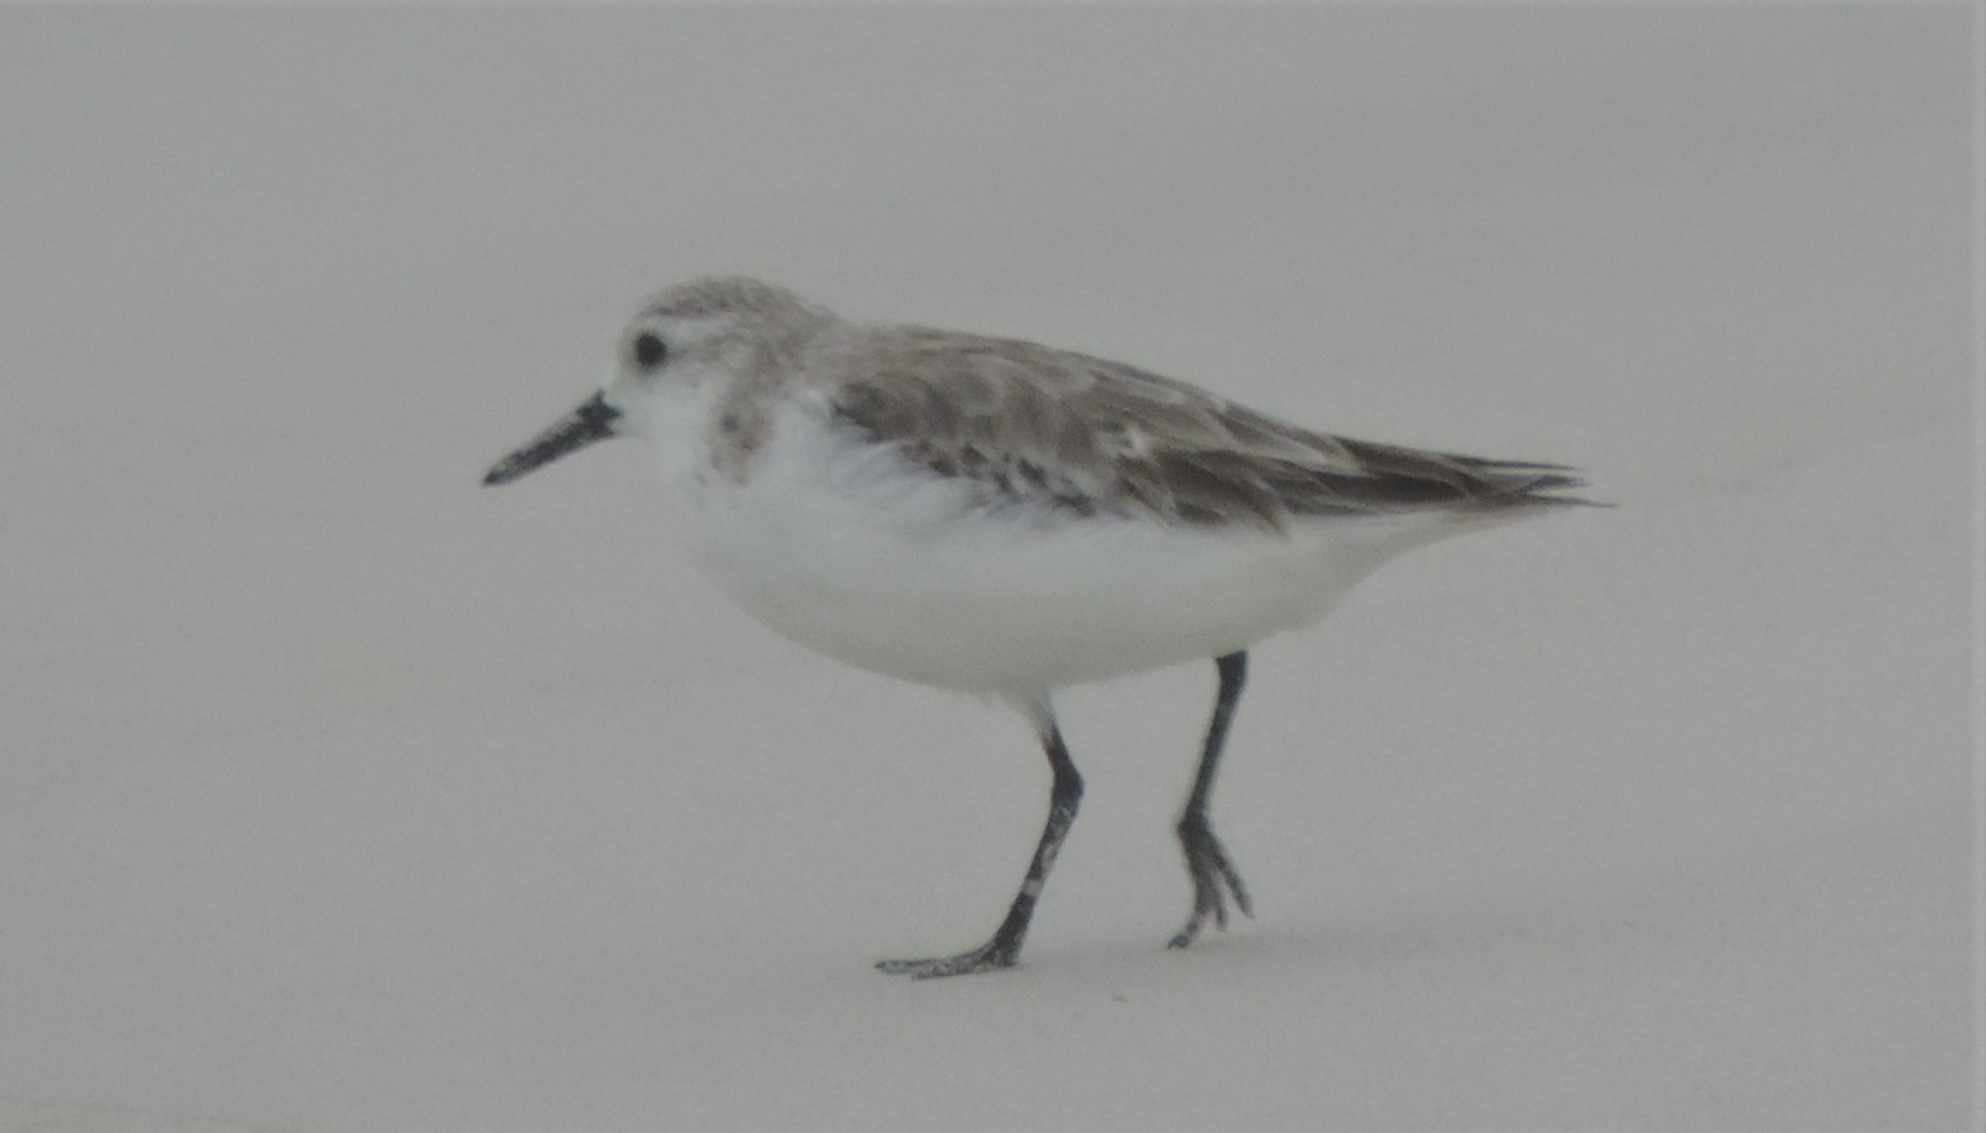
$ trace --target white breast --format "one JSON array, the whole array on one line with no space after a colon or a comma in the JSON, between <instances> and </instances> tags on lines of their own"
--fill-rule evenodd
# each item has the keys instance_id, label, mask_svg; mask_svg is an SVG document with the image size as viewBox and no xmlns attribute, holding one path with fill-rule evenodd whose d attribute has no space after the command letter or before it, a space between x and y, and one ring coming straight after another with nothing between
<instances>
[{"instance_id":1,"label":"white breast","mask_svg":"<svg viewBox=\"0 0 1986 1133\"><path fill-rule=\"evenodd\" d=\"M712 476L692 481L696 559L713 581L769 628L803 645L862 668L938 687L1020 696L1225 653L1324 617L1358 579L1398 553L1461 529L1452 517L1433 515L1307 522L1286 536L1252 529L1183 526L1154 519L1048 516L1022 509L973 509L965 487L791 408L779 415L760 459L743 485Z\"/></svg>"}]
</instances>

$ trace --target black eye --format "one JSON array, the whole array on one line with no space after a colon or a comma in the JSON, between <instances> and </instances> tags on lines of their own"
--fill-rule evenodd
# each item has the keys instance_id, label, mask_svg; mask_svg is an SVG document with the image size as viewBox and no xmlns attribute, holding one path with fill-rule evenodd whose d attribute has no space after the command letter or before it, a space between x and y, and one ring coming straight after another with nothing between
<instances>
[{"instance_id":1,"label":"black eye","mask_svg":"<svg viewBox=\"0 0 1986 1133\"><path fill-rule=\"evenodd\" d=\"M666 346L659 337L652 333L643 333L634 340L634 357L638 365L645 370L652 370L661 364L667 355Z\"/></svg>"}]
</instances>

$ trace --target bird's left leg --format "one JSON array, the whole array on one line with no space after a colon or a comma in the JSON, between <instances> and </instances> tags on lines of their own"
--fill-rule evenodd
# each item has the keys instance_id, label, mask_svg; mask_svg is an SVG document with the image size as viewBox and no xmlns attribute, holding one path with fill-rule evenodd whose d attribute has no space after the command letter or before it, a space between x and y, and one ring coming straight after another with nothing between
<instances>
[{"instance_id":1,"label":"bird's left leg","mask_svg":"<svg viewBox=\"0 0 1986 1133\"><path fill-rule=\"evenodd\" d=\"M1223 884L1242 914L1253 917L1251 903L1244 884L1211 829L1207 811L1210 793L1225 739L1246 678L1247 652L1238 651L1216 658L1219 686L1194 785L1176 827L1194 887L1194 909L1183 928L1169 941L1168 947L1178 949L1190 946L1210 916L1221 930L1227 927L1227 910Z\"/></svg>"}]
</instances>

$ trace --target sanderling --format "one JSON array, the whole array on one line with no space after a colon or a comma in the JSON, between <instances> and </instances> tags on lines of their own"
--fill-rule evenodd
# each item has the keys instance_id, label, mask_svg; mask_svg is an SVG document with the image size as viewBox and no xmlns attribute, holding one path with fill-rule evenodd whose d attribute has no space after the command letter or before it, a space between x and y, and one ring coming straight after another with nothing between
<instances>
[{"instance_id":1,"label":"sanderling","mask_svg":"<svg viewBox=\"0 0 1986 1133\"><path fill-rule=\"evenodd\" d=\"M1320 620L1360 578L1391 557L1436 539L1583 501L1559 494L1584 482L1563 465L1491 460L1358 441L1299 429L1186 384L1123 364L1027 342L908 326L857 324L763 281L720 276L667 289L624 332L612 376L595 396L490 469L483 483L496 486L595 441L623 434L649 438L692 503L688 547L710 579L773 631L844 662L913 682L1000 697L1030 719L1054 774L1049 813L1023 882L999 928L985 944L954 956L880 962L881 970L926 978L1013 966L1044 881L1077 812L1084 785L1057 727L1051 696L1059 688L1201 658L1215 660L1219 691L1177 830L1193 888L1192 912L1169 946L1187 947L1210 920L1225 929L1229 903L1252 917L1249 894L1208 822L1208 798L1254 642Z\"/></svg>"}]
</instances>

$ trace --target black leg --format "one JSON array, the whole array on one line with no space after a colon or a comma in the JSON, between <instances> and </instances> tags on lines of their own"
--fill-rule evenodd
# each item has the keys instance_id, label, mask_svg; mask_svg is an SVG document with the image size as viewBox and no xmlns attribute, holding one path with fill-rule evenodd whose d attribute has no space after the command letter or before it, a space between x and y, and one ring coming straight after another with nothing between
<instances>
[{"instance_id":1,"label":"black leg","mask_svg":"<svg viewBox=\"0 0 1986 1133\"><path fill-rule=\"evenodd\" d=\"M1053 772L1051 799L1047 820L1025 878L1003 922L985 945L955 956L915 960L887 960L876 964L880 970L920 979L978 972L1014 965L1046 877L1075 818L1083 791L1083 782L1067 750L1051 712L1044 704L1033 709L1042 745Z\"/></svg>"},{"instance_id":2,"label":"black leg","mask_svg":"<svg viewBox=\"0 0 1986 1133\"><path fill-rule=\"evenodd\" d=\"M1211 829L1207 813L1208 802L1224 742L1246 678L1247 652L1237 651L1217 658L1219 689L1193 787L1176 827L1194 886L1194 908L1191 917L1169 943L1170 948L1184 948L1192 943L1210 916L1223 931L1227 925L1227 910L1222 885L1231 893L1236 906L1245 915L1253 917L1251 903L1243 883Z\"/></svg>"}]
</instances>

